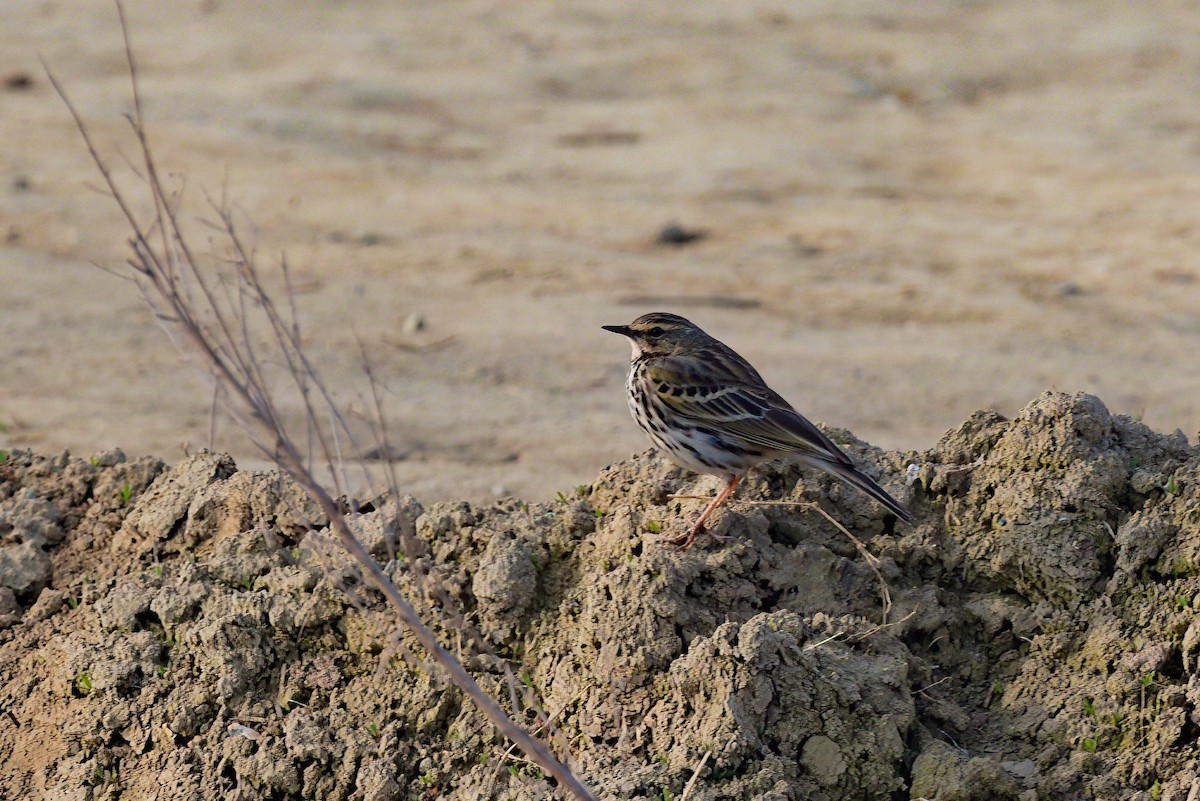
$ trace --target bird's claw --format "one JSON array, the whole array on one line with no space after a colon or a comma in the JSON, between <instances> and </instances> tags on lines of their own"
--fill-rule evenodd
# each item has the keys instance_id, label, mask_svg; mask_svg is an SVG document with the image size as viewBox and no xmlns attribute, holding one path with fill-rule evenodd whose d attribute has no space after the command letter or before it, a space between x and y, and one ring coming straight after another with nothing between
<instances>
[{"instance_id":1,"label":"bird's claw","mask_svg":"<svg viewBox=\"0 0 1200 801\"><path fill-rule=\"evenodd\" d=\"M726 535L718 534L711 530L702 523L693 527L685 533L674 537L669 537L665 538L666 542L677 550L681 551L688 550L699 536L703 534L707 534L718 542L723 543L733 539L732 535Z\"/></svg>"},{"instance_id":2,"label":"bird's claw","mask_svg":"<svg viewBox=\"0 0 1200 801\"><path fill-rule=\"evenodd\" d=\"M665 538L666 542L677 550L682 551L689 549L700 534L708 531L703 524L699 524L683 534L678 536Z\"/></svg>"}]
</instances>

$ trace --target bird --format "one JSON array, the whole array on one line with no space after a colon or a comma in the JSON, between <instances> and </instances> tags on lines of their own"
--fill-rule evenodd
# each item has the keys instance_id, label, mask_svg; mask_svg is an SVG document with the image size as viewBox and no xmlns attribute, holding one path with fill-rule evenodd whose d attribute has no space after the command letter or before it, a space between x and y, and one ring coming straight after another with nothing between
<instances>
[{"instance_id":1,"label":"bird","mask_svg":"<svg viewBox=\"0 0 1200 801\"><path fill-rule=\"evenodd\" d=\"M691 547L712 514L729 499L752 467L780 457L820 469L866 493L900 519L910 524L915 520L909 511L871 478L861 471L844 451L765 383L753 366L732 349L685 318L668 312L644 313L628 325L606 325L601 328L628 338L633 350L626 384L629 412L656 448L677 464L693 472L720 476L726 483L687 532L669 541L682 550Z\"/></svg>"}]
</instances>

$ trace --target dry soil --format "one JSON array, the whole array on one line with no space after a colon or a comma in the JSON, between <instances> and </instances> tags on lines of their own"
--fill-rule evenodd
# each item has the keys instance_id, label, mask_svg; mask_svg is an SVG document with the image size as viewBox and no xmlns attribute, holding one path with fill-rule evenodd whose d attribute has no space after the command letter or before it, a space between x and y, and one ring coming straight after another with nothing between
<instances>
[{"instance_id":1,"label":"dry soil","mask_svg":"<svg viewBox=\"0 0 1200 801\"><path fill-rule=\"evenodd\" d=\"M187 191L189 219L205 218L204 193L226 195L254 221L264 261L286 252L297 276L311 350L334 386L353 386L361 337L387 381L405 488L428 501L504 494L545 501L644 446L620 395L626 347L598 328L654 309L684 313L745 354L796 408L888 448L923 448L978 407L1011 415L1045 388L1090 391L1161 430L1200 428L1200 298L1196 196L1200 189L1200 6L1179 2L679 3L171 2L127 1L154 148ZM127 235L113 205L91 189L99 180L37 57L54 68L127 183L129 90L119 29L110 3L78 0L9 0L0 29L0 319L0 446L87 454L114 447L175 461L209 443L209 394L173 352L128 285L91 265L121 265ZM214 444L251 466L258 455L224 424ZM673 222L706 235L686 245L658 244L659 231Z\"/></svg>"}]
</instances>

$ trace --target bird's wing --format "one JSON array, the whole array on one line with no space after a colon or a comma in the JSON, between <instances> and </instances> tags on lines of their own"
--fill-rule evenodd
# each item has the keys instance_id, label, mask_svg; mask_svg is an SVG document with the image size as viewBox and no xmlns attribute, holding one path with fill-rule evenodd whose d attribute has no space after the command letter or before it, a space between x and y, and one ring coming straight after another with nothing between
<instances>
[{"instance_id":1,"label":"bird's wing","mask_svg":"<svg viewBox=\"0 0 1200 801\"><path fill-rule=\"evenodd\" d=\"M784 453L804 453L811 457L836 464L852 465L850 458L822 432L761 381L748 380L730 371L714 370L712 364L684 357L654 359L645 369L650 388L662 403L697 428L709 427L759 449Z\"/></svg>"}]
</instances>

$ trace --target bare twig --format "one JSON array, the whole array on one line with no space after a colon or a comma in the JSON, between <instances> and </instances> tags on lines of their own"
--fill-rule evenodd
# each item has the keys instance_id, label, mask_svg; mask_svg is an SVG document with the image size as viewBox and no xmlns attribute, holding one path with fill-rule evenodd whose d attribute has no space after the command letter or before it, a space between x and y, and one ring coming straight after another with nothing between
<instances>
[{"instance_id":1,"label":"bare twig","mask_svg":"<svg viewBox=\"0 0 1200 801\"><path fill-rule=\"evenodd\" d=\"M929 690L947 681L952 677L946 676L938 680L915 691L915 694L920 694L924 695Z\"/></svg>"},{"instance_id":2,"label":"bare twig","mask_svg":"<svg viewBox=\"0 0 1200 801\"><path fill-rule=\"evenodd\" d=\"M861 642L876 634L889 628L897 626L915 617L920 608L916 606L907 614L899 620L882 623L864 632L853 635L848 638L851 642Z\"/></svg>"},{"instance_id":3,"label":"bare twig","mask_svg":"<svg viewBox=\"0 0 1200 801\"><path fill-rule=\"evenodd\" d=\"M841 639L845 636L845 632L842 631L838 631L814 643L806 644L803 650L808 651L817 649L831 642Z\"/></svg>"},{"instance_id":4,"label":"bare twig","mask_svg":"<svg viewBox=\"0 0 1200 801\"><path fill-rule=\"evenodd\" d=\"M554 712L548 715L539 710L533 732L536 733L546 728L552 734L554 730L554 720L571 704L578 700L579 694L566 701ZM516 744L510 745L498 761L496 769L492 775L485 793L485 797L492 798L492 792L499 776L506 763L513 761L513 754ZM530 760L518 760L527 763Z\"/></svg>"},{"instance_id":5,"label":"bare twig","mask_svg":"<svg viewBox=\"0 0 1200 801\"><path fill-rule=\"evenodd\" d=\"M738 500L732 503L756 506L791 506L809 508L814 510L824 517L841 532L856 548L875 575L880 585L880 591L882 608L881 617L881 624L887 624L892 604L890 589L880 569L880 560L866 548L865 544L815 502ZM668 495L668 499L687 499L711 501L712 497L681 494Z\"/></svg>"},{"instance_id":6,"label":"bare twig","mask_svg":"<svg viewBox=\"0 0 1200 801\"><path fill-rule=\"evenodd\" d=\"M712 750L707 750L703 756L700 762L694 770L681 795L680 801L686 801L693 789L701 772L712 754Z\"/></svg>"},{"instance_id":7,"label":"bare twig","mask_svg":"<svg viewBox=\"0 0 1200 801\"><path fill-rule=\"evenodd\" d=\"M851 541L874 573L879 583L882 607L881 612L881 623L886 624L892 605L890 589L880 569L880 560L868 550L864 544L838 521L818 506L814 509L824 517Z\"/></svg>"},{"instance_id":8,"label":"bare twig","mask_svg":"<svg viewBox=\"0 0 1200 801\"><path fill-rule=\"evenodd\" d=\"M141 163L139 173L153 205L153 220L147 224L140 221L128 196L122 191L78 111L48 66L43 63L50 81L71 114L89 152L131 231L129 267L144 299L174 344L191 357L213 387L215 402L238 423L255 445L314 499L322 509L340 543L364 572L366 580L388 600L399 618L450 679L504 735L577 798L590 800L596 797L549 748L510 718L442 645L409 602L355 536L332 494L317 480L307 459L289 434L259 347L266 347L301 400L308 441L330 469L335 488L342 488L345 476L337 470L344 441L354 440L349 428L303 349L294 305L289 316L278 310L255 264L255 251L247 248L227 203L212 204L219 219L218 229L232 254L233 286L205 274L185 235L179 219L180 194L168 192L154 159L145 124L137 70L124 9L117 1L135 108L128 120L136 140ZM249 323L252 315L265 325L269 335L265 344L256 342ZM383 429L377 394L374 398L379 430ZM285 263L283 269L285 283L289 282Z\"/></svg>"}]
</instances>

